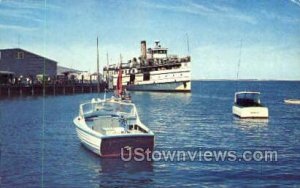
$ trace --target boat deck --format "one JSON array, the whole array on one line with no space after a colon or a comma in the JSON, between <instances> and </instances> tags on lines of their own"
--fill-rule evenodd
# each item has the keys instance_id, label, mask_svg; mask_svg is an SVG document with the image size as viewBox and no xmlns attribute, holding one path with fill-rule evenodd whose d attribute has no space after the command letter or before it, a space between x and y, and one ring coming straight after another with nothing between
<instances>
[{"instance_id":1,"label":"boat deck","mask_svg":"<svg viewBox=\"0 0 300 188\"><path fill-rule=\"evenodd\" d=\"M146 131L136 124L136 120L135 117L121 118L123 117L115 116L94 116L96 117L92 117L86 118L86 122L87 126L91 128L93 130L103 135L110 135L129 134L127 133L134 134L140 134L147 133L147 131Z\"/></svg>"}]
</instances>

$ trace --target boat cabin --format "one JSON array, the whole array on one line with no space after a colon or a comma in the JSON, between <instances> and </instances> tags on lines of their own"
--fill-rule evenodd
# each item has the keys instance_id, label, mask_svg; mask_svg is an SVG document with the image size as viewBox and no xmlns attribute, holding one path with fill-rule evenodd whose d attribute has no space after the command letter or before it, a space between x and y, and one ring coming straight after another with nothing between
<instances>
[{"instance_id":1,"label":"boat cabin","mask_svg":"<svg viewBox=\"0 0 300 188\"><path fill-rule=\"evenodd\" d=\"M256 107L263 106L260 101L260 92L249 92L245 91L243 92L239 92L235 93L235 105L241 106L244 107Z\"/></svg>"},{"instance_id":2,"label":"boat cabin","mask_svg":"<svg viewBox=\"0 0 300 188\"><path fill-rule=\"evenodd\" d=\"M166 59L168 57L167 54L168 49L166 48L161 47L160 43L159 45L160 41L155 41L155 47L153 48L148 48L148 50L147 54L148 58L155 59L161 59L165 58Z\"/></svg>"}]
</instances>

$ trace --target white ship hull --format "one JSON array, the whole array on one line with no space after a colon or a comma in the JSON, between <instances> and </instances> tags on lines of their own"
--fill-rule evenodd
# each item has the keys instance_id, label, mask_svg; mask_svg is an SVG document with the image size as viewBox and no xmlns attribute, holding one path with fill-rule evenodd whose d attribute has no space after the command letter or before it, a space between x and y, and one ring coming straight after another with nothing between
<instances>
[{"instance_id":1,"label":"white ship hull","mask_svg":"<svg viewBox=\"0 0 300 188\"><path fill-rule=\"evenodd\" d=\"M183 82L178 82L160 83L141 84L139 85L127 85L127 90L132 91L148 91L167 92L190 92L191 90L191 81L181 81Z\"/></svg>"},{"instance_id":2,"label":"white ship hull","mask_svg":"<svg viewBox=\"0 0 300 188\"><path fill-rule=\"evenodd\" d=\"M131 80L130 75L123 75L122 82L123 86L127 88L127 90L136 91L152 91L175 92L190 92L191 90L191 73L189 69L183 68L185 69L160 70L162 71L153 71L149 73L149 80L144 80L144 75L143 73L135 74L135 78L134 81ZM115 75L113 78L113 87L115 88L117 82L117 78Z\"/></svg>"}]
</instances>

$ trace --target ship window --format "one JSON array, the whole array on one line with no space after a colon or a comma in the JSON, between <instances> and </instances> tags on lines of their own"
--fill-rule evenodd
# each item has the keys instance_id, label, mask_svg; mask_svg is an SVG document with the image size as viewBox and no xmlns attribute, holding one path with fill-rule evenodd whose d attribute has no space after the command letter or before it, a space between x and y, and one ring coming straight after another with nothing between
<instances>
[{"instance_id":1,"label":"ship window","mask_svg":"<svg viewBox=\"0 0 300 188\"><path fill-rule=\"evenodd\" d=\"M150 73L148 72L146 73L144 73L143 78L144 81L146 81L150 80Z\"/></svg>"}]
</instances>

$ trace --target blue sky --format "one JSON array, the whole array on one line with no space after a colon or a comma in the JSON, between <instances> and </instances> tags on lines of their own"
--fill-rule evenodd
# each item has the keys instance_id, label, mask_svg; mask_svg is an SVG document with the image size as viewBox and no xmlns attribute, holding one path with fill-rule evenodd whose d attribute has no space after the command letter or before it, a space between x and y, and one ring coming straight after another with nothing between
<instances>
[{"instance_id":1,"label":"blue sky","mask_svg":"<svg viewBox=\"0 0 300 188\"><path fill-rule=\"evenodd\" d=\"M238 0L153 0L107 0L67 1L53 0L49 1L27 0L0 0L0 49L20 47L58 61L60 65L94 72L96 68L96 37L99 36L100 63L101 67L106 64L106 55L108 51L110 62L117 63L121 53L124 61L140 55L140 40L147 40L148 47L153 45L154 40L160 40L163 46L169 47L169 54L187 55L186 33L189 37L190 47L190 54L192 58L192 79L235 79L237 71L241 42L242 41L239 78L252 79L300 79L300 0L294 0Z\"/></svg>"}]
</instances>

